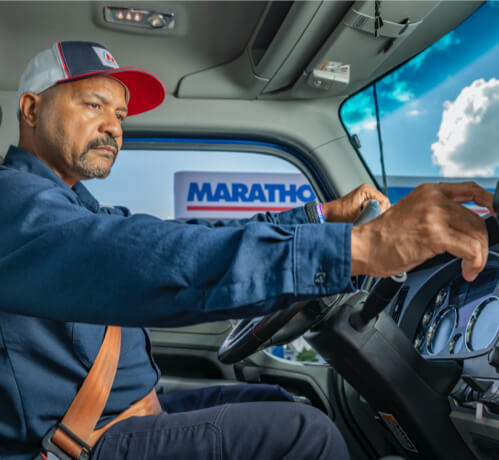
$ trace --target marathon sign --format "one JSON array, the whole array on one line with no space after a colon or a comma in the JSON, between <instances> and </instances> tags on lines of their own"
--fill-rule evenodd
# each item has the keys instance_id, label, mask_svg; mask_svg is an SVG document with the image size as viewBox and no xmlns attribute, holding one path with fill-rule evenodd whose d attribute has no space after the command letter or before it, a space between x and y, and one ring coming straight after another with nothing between
<instances>
[{"instance_id":1,"label":"marathon sign","mask_svg":"<svg viewBox=\"0 0 499 460\"><path fill-rule=\"evenodd\" d=\"M303 205L308 202L316 199L312 188L303 174L286 173L276 174L262 173L202 172L176 172L174 179L175 201L175 218L183 219L190 218L241 218L250 217L256 213L273 212L280 212Z\"/></svg>"}]
</instances>

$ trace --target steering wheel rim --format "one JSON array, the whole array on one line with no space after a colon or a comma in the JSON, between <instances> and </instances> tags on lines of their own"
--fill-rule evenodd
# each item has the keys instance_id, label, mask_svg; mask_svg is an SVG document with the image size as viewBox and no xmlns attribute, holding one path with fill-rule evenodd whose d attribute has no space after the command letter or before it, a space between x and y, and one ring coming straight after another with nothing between
<instances>
[{"instance_id":1,"label":"steering wheel rim","mask_svg":"<svg viewBox=\"0 0 499 460\"><path fill-rule=\"evenodd\" d=\"M249 319L238 320L234 327L218 350L218 357L221 362L225 364L232 364L245 358L255 352L270 340L273 335L279 330L302 309L309 303L307 302L295 302L289 308L266 315Z\"/></svg>"},{"instance_id":2,"label":"steering wheel rim","mask_svg":"<svg viewBox=\"0 0 499 460\"><path fill-rule=\"evenodd\" d=\"M344 293L308 301L294 302L289 308L264 316L248 319L238 320L218 351L218 359L225 364L233 364L268 346L288 343L303 335L308 330L320 321L332 307L336 305L344 296Z\"/></svg>"}]
</instances>

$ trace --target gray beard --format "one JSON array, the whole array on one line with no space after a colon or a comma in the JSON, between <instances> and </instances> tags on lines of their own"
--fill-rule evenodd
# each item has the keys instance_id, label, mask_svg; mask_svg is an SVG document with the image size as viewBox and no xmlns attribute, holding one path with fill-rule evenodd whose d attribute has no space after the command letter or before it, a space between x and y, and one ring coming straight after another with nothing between
<instances>
[{"instance_id":1,"label":"gray beard","mask_svg":"<svg viewBox=\"0 0 499 460\"><path fill-rule=\"evenodd\" d=\"M87 156L88 150L82 154L78 159L76 166L78 170L81 175L89 179L94 178L106 178L110 173L111 167L108 168L100 167L97 165L93 165L89 164ZM113 162L114 165L114 159Z\"/></svg>"}]
</instances>

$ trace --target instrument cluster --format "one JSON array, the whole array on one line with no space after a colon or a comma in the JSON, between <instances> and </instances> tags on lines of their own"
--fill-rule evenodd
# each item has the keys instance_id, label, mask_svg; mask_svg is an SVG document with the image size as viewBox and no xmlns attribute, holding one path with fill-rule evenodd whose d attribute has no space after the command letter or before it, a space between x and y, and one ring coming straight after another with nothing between
<instances>
[{"instance_id":1,"label":"instrument cluster","mask_svg":"<svg viewBox=\"0 0 499 460\"><path fill-rule=\"evenodd\" d=\"M460 275L437 292L424 311L419 324L414 341L414 345L421 354L432 357L450 357L455 358L478 354L489 347L495 340L499 332L499 270L490 269L485 271L472 283L466 282Z\"/></svg>"}]
</instances>

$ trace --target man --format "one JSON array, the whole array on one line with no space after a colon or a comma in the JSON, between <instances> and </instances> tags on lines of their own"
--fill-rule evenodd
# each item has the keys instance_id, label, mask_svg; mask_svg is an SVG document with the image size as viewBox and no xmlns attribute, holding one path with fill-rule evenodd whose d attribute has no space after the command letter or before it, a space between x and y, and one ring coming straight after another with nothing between
<instances>
[{"instance_id":1,"label":"man","mask_svg":"<svg viewBox=\"0 0 499 460\"><path fill-rule=\"evenodd\" d=\"M351 290L350 276L361 274L384 276L407 270L445 250L463 259L463 276L470 281L484 268L487 257L487 234L482 220L458 203L472 200L491 209L493 196L473 183L424 185L392 208L380 192L364 185L341 199L322 206L326 223L318 226L322 208L313 206L241 221L215 223L163 221L147 215L132 215L125 208L102 208L79 181L108 175L123 141L121 123L125 117L155 108L164 99L164 89L157 78L144 70L119 68L109 51L96 43L60 42L32 59L21 78L19 92L20 139L18 147L11 147L0 171L0 276L0 391L4 408L0 414L0 457L26 460L40 452L40 439L63 417L97 356L107 325L122 325L120 360L113 387L97 428L105 427L130 406L150 394L160 374L152 359L148 325L181 325L224 318L239 318L266 314L287 306L291 301ZM161 410L118 422L106 430L93 450L92 459L153 458L194 459L219 458L347 459L345 443L327 416L310 407L289 402L290 396L279 388L244 387L160 396ZM386 212L373 222L352 229L351 223L368 200L377 199Z\"/></svg>"}]
</instances>

